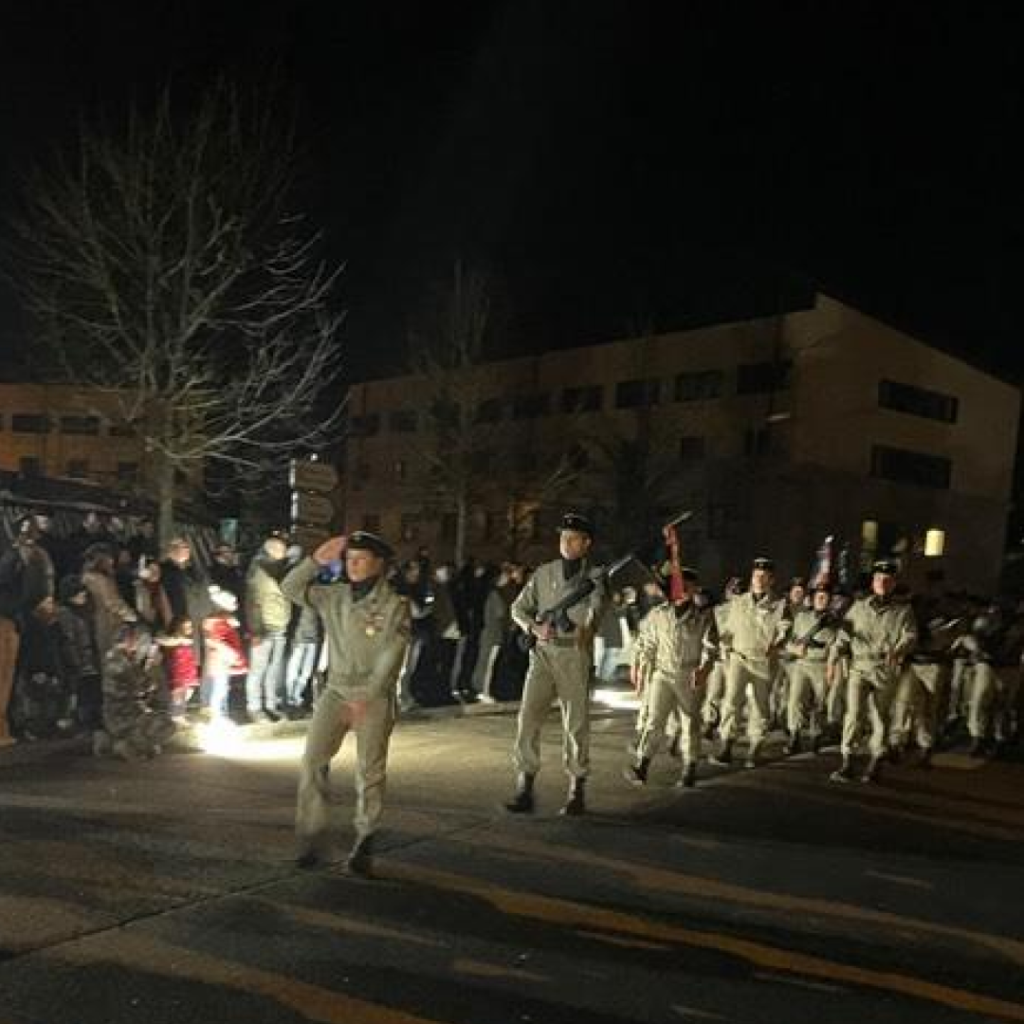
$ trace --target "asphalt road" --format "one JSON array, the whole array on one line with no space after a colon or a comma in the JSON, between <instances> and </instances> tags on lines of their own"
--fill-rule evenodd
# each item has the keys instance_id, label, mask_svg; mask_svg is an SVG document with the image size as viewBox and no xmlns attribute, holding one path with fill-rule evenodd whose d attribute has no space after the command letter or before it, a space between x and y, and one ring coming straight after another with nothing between
<instances>
[{"instance_id":1,"label":"asphalt road","mask_svg":"<svg viewBox=\"0 0 1024 1024\"><path fill-rule=\"evenodd\" d=\"M287 1024L309 1020L328 1024L676 1022L954 1022L1024 1020L1023 766L942 755L931 773L900 767L879 787L829 785L834 756L780 760L754 771L703 771L696 791L674 790L675 765L663 756L646 790L633 791L619 777L630 727L627 715L603 711L596 719L589 815L576 821L556 816L565 788L558 764L557 720L549 728L538 814L527 820L508 818L499 807L511 784L507 756L514 719L501 714L402 722L393 742L386 823L375 881L349 879L337 868L304 873L293 866L290 827L299 736L250 743L228 757L181 753L136 765L94 760L79 748L51 745L0 752L0 1024Z\"/></svg>"}]
</instances>

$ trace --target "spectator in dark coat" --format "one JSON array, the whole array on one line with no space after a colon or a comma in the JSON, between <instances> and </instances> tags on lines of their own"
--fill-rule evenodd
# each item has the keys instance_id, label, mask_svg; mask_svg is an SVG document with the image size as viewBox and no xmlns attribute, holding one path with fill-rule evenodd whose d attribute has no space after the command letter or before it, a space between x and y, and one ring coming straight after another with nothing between
<instances>
[{"instance_id":1,"label":"spectator in dark coat","mask_svg":"<svg viewBox=\"0 0 1024 1024\"><path fill-rule=\"evenodd\" d=\"M64 669L73 699L76 720L84 728L91 731L100 727L102 722L102 695L99 658L93 632L91 600L87 588L79 576L64 577L59 586L60 602L55 615L59 629Z\"/></svg>"}]
</instances>

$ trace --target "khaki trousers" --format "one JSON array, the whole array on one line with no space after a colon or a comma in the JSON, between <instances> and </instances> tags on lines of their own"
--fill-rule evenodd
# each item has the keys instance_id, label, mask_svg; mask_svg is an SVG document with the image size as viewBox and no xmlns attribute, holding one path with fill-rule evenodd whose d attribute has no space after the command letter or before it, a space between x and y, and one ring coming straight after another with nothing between
<instances>
[{"instance_id":1,"label":"khaki trousers","mask_svg":"<svg viewBox=\"0 0 1024 1024\"><path fill-rule=\"evenodd\" d=\"M891 705L895 694L896 682L886 670L880 667L859 668L853 665L847 682L846 707L842 730L841 751L844 756L850 756L855 752L862 729L862 725L866 719L869 734L868 749L872 757L882 756L887 747Z\"/></svg>"},{"instance_id":2,"label":"khaki trousers","mask_svg":"<svg viewBox=\"0 0 1024 1024\"><path fill-rule=\"evenodd\" d=\"M340 830L341 823L338 817L342 800L330 785L329 776L331 762L349 732L354 732L356 739L355 791L356 795L354 821L357 838L362 839L376 832L382 814L389 740L395 720L395 704L393 695L365 701L348 701L328 688L319 698L308 731L300 769L296 815L296 835L301 850L324 853L333 834Z\"/></svg>"},{"instance_id":3,"label":"khaki trousers","mask_svg":"<svg viewBox=\"0 0 1024 1024\"><path fill-rule=\"evenodd\" d=\"M747 659L733 651L726 672L726 682L719 731L722 741L732 741L739 733L739 721L749 696L749 705L747 719L747 734L751 745L760 742L764 737L770 713L771 690L776 666L770 661Z\"/></svg>"},{"instance_id":4,"label":"khaki trousers","mask_svg":"<svg viewBox=\"0 0 1024 1024\"><path fill-rule=\"evenodd\" d=\"M945 701L949 678L949 672L946 665L910 662L898 681L891 711L890 740L893 746L904 746L913 729L917 745L924 750L929 750L935 745L940 705Z\"/></svg>"},{"instance_id":5,"label":"khaki trousers","mask_svg":"<svg viewBox=\"0 0 1024 1024\"><path fill-rule=\"evenodd\" d=\"M968 712L968 729L972 739L981 740L989 738L990 732L998 742L1011 739L1017 730L1020 683L1020 670L1015 667L1003 667L995 668L987 662L980 662L972 668Z\"/></svg>"},{"instance_id":6,"label":"khaki trousers","mask_svg":"<svg viewBox=\"0 0 1024 1024\"><path fill-rule=\"evenodd\" d=\"M638 758L651 759L659 750L664 737L667 723L673 712L677 712L682 726L680 734L680 747L684 763L688 764L696 762L700 758L701 748L702 716L701 711L705 695L705 686L693 687L689 679L696 666L691 666L683 669L679 677L670 678L660 673L655 673L650 685L648 711L637 747Z\"/></svg>"},{"instance_id":7,"label":"khaki trousers","mask_svg":"<svg viewBox=\"0 0 1024 1024\"><path fill-rule=\"evenodd\" d=\"M585 778L589 770L589 711L590 681L593 668L590 651L575 646L538 643L531 652L518 720L512 761L518 773L536 775L541 768L540 743L541 731L553 701L557 698L561 710L563 733L563 766L572 778Z\"/></svg>"},{"instance_id":8,"label":"khaki trousers","mask_svg":"<svg viewBox=\"0 0 1024 1024\"><path fill-rule=\"evenodd\" d=\"M787 672L789 676L789 689L787 705L787 727L791 735L806 732L813 737L820 736L826 716L827 687L826 682L826 662L801 659L787 664Z\"/></svg>"},{"instance_id":9,"label":"khaki trousers","mask_svg":"<svg viewBox=\"0 0 1024 1024\"><path fill-rule=\"evenodd\" d=\"M20 642L19 634L13 620L0 616L0 739L7 740L10 736L7 713L13 690L16 666Z\"/></svg>"}]
</instances>

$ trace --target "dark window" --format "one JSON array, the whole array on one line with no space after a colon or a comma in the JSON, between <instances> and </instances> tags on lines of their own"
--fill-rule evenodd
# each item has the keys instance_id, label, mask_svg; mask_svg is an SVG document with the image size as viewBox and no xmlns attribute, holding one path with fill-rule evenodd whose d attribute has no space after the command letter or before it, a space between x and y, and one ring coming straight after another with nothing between
<instances>
[{"instance_id":1,"label":"dark window","mask_svg":"<svg viewBox=\"0 0 1024 1024\"><path fill-rule=\"evenodd\" d=\"M61 416L60 423L60 431L65 434L86 435L99 435L100 421L98 417L90 416L70 416Z\"/></svg>"},{"instance_id":2,"label":"dark window","mask_svg":"<svg viewBox=\"0 0 1024 1024\"><path fill-rule=\"evenodd\" d=\"M40 414L13 414L11 418L11 430L18 433L48 433L50 429L50 424L47 416Z\"/></svg>"},{"instance_id":3,"label":"dark window","mask_svg":"<svg viewBox=\"0 0 1024 1024\"><path fill-rule=\"evenodd\" d=\"M371 478L371 467L369 463L365 462L360 462L355 466L355 470L352 480L353 490L361 490L366 482Z\"/></svg>"},{"instance_id":4,"label":"dark window","mask_svg":"<svg viewBox=\"0 0 1024 1024\"><path fill-rule=\"evenodd\" d=\"M118 480L126 482L134 482L138 480L139 472L139 466L137 462L117 462L116 475Z\"/></svg>"},{"instance_id":5,"label":"dark window","mask_svg":"<svg viewBox=\"0 0 1024 1024\"><path fill-rule=\"evenodd\" d=\"M122 422L120 423L110 423L108 430L109 436L114 437L131 438L136 436L137 432L135 428L132 424Z\"/></svg>"},{"instance_id":6,"label":"dark window","mask_svg":"<svg viewBox=\"0 0 1024 1024\"><path fill-rule=\"evenodd\" d=\"M771 436L768 427L756 427L746 429L744 436L744 455L751 457L768 454L771 447Z\"/></svg>"},{"instance_id":7,"label":"dark window","mask_svg":"<svg viewBox=\"0 0 1024 1024\"><path fill-rule=\"evenodd\" d=\"M936 489L950 489L952 464L948 458L920 453L875 444L872 448L871 463L871 475L876 478L905 483Z\"/></svg>"},{"instance_id":8,"label":"dark window","mask_svg":"<svg viewBox=\"0 0 1024 1024\"><path fill-rule=\"evenodd\" d=\"M351 417L349 424L349 435L355 437L369 437L378 434L380 429L380 417L377 413Z\"/></svg>"},{"instance_id":9,"label":"dark window","mask_svg":"<svg viewBox=\"0 0 1024 1024\"><path fill-rule=\"evenodd\" d=\"M592 412L601 410L603 403L603 387L599 385L589 385L580 387L566 388L562 393L562 411L566 413Z\"/></svg>"},{"instance_id":10,"label":"dark window","mask_svg":"<svg viewBox=\"0 0 1024 1024\"><path fill-rule=\"evenodd\" d=\"M737 395L768 393L779 390L783 390L789 387L792 364L789 360L750 364L741 364L737 369L737 384L736 391Z\"/></svg>"},{"instance_id":11,"label":"dark window","mask_svg":"<svg viewBox=\"0 0 1024 1024\"><path fill-rule=\"evenodd\" d=\"M720 397L722 393L724 380L724 373L719 370L685 373L677 375L675 382L675 401L695 401L713 399Z\"/></svg>"},{"instance_id":12,"label":"dark window","mask_svg":"<svg viewBox=\"0 0 1024 1024\"><path fill-rule=\"evenodd\" d=\"M915 386L882 379L879 383L879 407L948 423L956 423L958 416L958 398Z\"/></svg>"},{"instance_id":13,"label":"dark window","mask_svg":"<svg viewBox=\"0 0 1024 1024\"><path fill-rule=\"evenodd\" d=\"M459 403L453 401L441 399L434 402L431 410L431 414L436 426L445 429L455 429L460 425L462 417Z\"/></svg>"},{"instance_id":14,"label":"dark window","mask_svg":"<svg viewBox=\"0 0 1024 1024\"><path fill-rule=\"evenodd\" d=\"M32 456L25 456L20 458L19 463L19 472L25 477L38 477L42 475L42 465L39 458Z\"/></svg>"},{"instance_id":15,"label":"dark window","mask_svg":"<svg viewBox=\"0 0 1024 1024\"><path fill-rule=\"evenodd\" d=\"M513 463L518 472L525 473L532 473L537 469L538 461L536 454L532 452L520 452L514 458Z\"/></svg>"},{"instance_id":16,"label":"dark window","mask_svg":"<svg viewBox=\"0 0 1024 1024\"><path fill-rule=\"evenodd\" d=\"M492 398L481 401L478 405L475 418L477 423L496 423L500 421L502 417L502 408L503 404L501 398Z\"/></svg>"},{"instance_id":17,"label":"dark window","mask_svg":"<svg viewBox=\"0 0 1024 1024\"><path fill-rule=\"evenodd\" d=\"M517 419L531 419L546 415L549 411L549 394L532 394L515 397L512 402L512 418Z\"/></svg>"},{"instance_id":18,"label":"dark window","mask_svg":"<svg viewBox=\"0 0 1024 1024\"><path fill-rule=\"evenodd\" d=\"M362 529L368 532L378 533L380 529L380 515L367 513L363 517L363 522Z\"/></svg>"},{"instance_id":19,"label":"dark window","mask_svg":"<svg viewBox=\"0 0 1024 1024\"><path fill-rule=\"evenodd\" d=\"M89 462L85 459L73 459L68 461L66 473L69 477L78 478L83 478L88 476L89 470Z\"/></svg>"},{"instance_id":20,"label":"dark window","mask_svg":"<svg viewBox=\"0 0 1024 1024\"><path fill-rule=\"evenodd\" d=\"M616 408L633 408L650 406L658 404L660 397L660 380L632 380L620 382L616 386Z\"/></svg>"},{"instance_id":21,"label":"dark window","mask_svg":"<svg viewBox=\"0 0 1024 1024\"><path fill-rule=\"evenodd\" d=\"M391 413L389 418L390 430L395 433L411 433L416 431L418 419L415 411L407 410L399 410Z\"/></svg>"},{"instance_id":22,"label":"dark window","mask_svg":"<svg viewBox=\"0 0 1024 1024\"><path fill-rule=\"evenodd\" d=\"M683 461L695 461L703 459L706 453L706 439L702 436L685 436L680 439L680 456Z\"/></svg>"}]
</instances>

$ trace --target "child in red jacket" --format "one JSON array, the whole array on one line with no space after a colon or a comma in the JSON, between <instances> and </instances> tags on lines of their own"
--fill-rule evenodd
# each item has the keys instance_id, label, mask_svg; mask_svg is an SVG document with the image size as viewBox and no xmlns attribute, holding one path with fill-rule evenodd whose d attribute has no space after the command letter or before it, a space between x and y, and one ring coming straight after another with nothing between
<instances>
[{"instance_id":1,"label":"child in red jacket","mask_svg":"<svg viewBox=\"0 0 1024 1024\"><path fill-rule=\"evenodd\" d=\"M213 719L224 720L228 718L228 704L230 676L244 674L248 668L247 662L236 616L237 599L231 592L211 585L208 592L215 611L203 620L204 649L203 684L207 707Z\"/></svg>"},{"instance_id":2,"label":"child in red jacket","mask_svg":"<svg viewBox=\"0 0 1024 1024\"><path fill-rule=\"evenodd\" d=\"M175 719L184 716L188 702L199 682L199 671L195 651L194 630L192 622L188 617L179 617L171 621L169 633L157 639L162 652L165 671L169 691L170 713Z\"/></svg>"}]
</instances>

